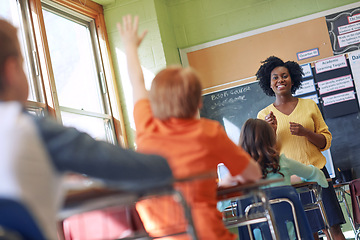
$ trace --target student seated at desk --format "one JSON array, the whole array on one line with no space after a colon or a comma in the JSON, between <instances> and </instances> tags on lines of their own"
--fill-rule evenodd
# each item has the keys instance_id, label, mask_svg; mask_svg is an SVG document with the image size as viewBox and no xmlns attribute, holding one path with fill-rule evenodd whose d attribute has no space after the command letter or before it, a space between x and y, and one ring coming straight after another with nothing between
<instances>
[{"instance_id":1,"label":"student seated at desk","mask_svg":"<svg viewBox=\"0 0 360 240\"><path fill-rule=\"evenodd\" d=\"M262 173L264 179L270 179L283 178L283 181L274 183L266 187L272 187L286 185L291 185L291 177L295 175L305 181L316 182L323 187L328 187L328 183L323 172L317 168L311 165L306 165L294 160L288 158L283 154L280 155L276 148L276 139L274 130L266 121L259 119L248 119L242 127L240 136L239 145L242 148L255 160L259 163ZM225 176L221 176L220 186L229 186L233 183ZM223 209L223 207L230 204L226 203L218 204L219 208ZM292 178L297 180L298 182L299 178Z\"/></svg>"},{"instance_id":2,"label":"student seated at desk","mask_svg":"<svg viewBox=\"0 0 360 240\"><path fill-rule=\"evenodd\" d=\"M62 199L61 179L64 172L75 172L110 181L112 185L116 184L124 189L133 190L144 188L167 186L173 181L172 173L166 160L160 156L150 155L145 155L100 141L96 141L88 135L80 132L73 128L67 128L47 118L35 118L23 109L28 96L28 84L23 68L23 61L17 36L17 30L9 23L0 19L0 111L1 115L0 122L0 197L19 201L29 210L44 233L46 239L57 239L57 213L61 205Z\"/></svg>"},{"instance_id":3,"label":"student seated at desk","mask_svg":"<svg viewBox=\"0 0 360 240\"><path fill-rule=\"evenodd\" d=\"M199 239L214 240L226 240L235 239L235 236L228 231L223 224L221 213L216 210L216 193L217 189L216 176L217 164L223 162L229 167L232 179L239 182L254 181L261 177L260 169L257 163L244 151L236 146L227 136L221 125L217 122L206 119L198 118L198 110L201 105L201 87L200 80L196 73L190 68L170 67L159 72L154 78L149 95L145 88L143 74L140 63L137 50L145 35L145 31L140 37L137 32L138 28L138 20L136 16L133 23L131 16L124 16L122 25L118 24L119 31L124 44L127 58L128 70L133 89L134 105L134 116L136 128L138 150L145 153L159 154L167 158L175 178L185 178L211 172L215 175L205 179L182 183L175 186L184 194L187 201L190 206L194 223ZM169 198L162 201L142 202L137 204L137 208L147 230L152 234L158 229L170 222L174 222L177 217L176 213L169 217L165 215L165 211L176 210ZM178 236L165 239L190 239L185 236ZM151 228L153 224L155 228Z\"/></svg>"},{"instance_id":4,"label":"student seated at desk","mask_svg":"<svg viewBox=\"0 0 360 240\"><path fill-rule=\"evenodd\" d=\"M271 186L291 185L291 176L296 175L300 177L305 181L316 182L322 187L328 187L328 183L323 172L317 168L311 165L306 165L294 160L288 158L283 154L280 155L276 148L276 137L273 128L266 121L259 119L248 119L242 127L240 137L239 146L243 148L247 152L260 164L264 179L284 178L284 181L272 184Z\"/></svg>"},{"instance_id":5,"label":"student seated at desk","mask_svg":"<svg viewBox=\"0 0 360 240\"><path fill-rule=\"evenodd\" d=\"M321 170L311 165L306 165L294 160L288 158L283 154L280 155L276 147L276 138L274 129L266 121L259 119L248 119L242 127L240 136L239 145L241 147L247 152L260 164L264 179L270 179L283 178L283 182L274 183L268 186L271 187L285 185L291 185L291 176L296 175L300 177L305 181L316 182L322 187L326 188L328 187L328 183L324 174ZM293 232L293 226L288 226L289 235L291 236Z\"/></svg>"}]
</instances>

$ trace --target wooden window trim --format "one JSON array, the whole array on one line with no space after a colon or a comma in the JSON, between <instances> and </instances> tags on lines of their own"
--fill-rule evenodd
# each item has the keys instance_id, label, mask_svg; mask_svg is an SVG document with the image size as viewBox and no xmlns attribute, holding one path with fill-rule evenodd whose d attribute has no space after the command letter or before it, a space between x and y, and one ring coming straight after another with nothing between
<instances>
[{"instance_id":1,"label":"wooden window trim","mask_svg":"<svg viewBox=\"0 0 360 240\"><path fill-rule=\"evenodd\" d=\"M123 116L121 108L121 104L118 91L111 55L102 6L89 0L83 4L78 1L72 0L51 0L54 2L89 17L94 19L96 26L102 66L103 68L106 81L106 85L109 95L110 109L115 130L117 140L120 145L126 148L128 147L128 143ZM42 56L39 60L40 64L40 75L41 73L46 96L46 105L47 103L49 113L54 116L60 116L59 107L54 105L58 103L57 98L56 89L47 40L44 22L42 13L41 0L29 0L30 12L32 20L32 24L34 31L37 50L38 54Z\"/></svg>"}]
</instances>

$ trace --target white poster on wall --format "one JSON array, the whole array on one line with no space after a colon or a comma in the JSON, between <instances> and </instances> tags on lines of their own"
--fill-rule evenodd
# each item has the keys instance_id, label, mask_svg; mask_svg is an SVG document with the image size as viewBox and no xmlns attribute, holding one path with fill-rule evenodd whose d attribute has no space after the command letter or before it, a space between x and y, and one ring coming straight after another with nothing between
<instances>
[{"instance_id":1,"label":"white poster on wall","mask_svg":"<svg viewBox=\"0 0 360 240\"><path fill-rule=\"evenodd\" d=\"M313 100L316 104L319 104L319 101L318 96L315 92L315 94L307 96L300 97L303 99L309 99Z\"/></svg>"},{"instance_id":2,"label":"white poster on wall","mask_svg":"<svg viewBox=\"0 0 360 240\"><path fill-rule=\"evenodd\" d=\"M355 87L357 94L359 97L360 89L360 50L358 50L348 53L348 54L351 70L353 75L353 79L355 83ZM358 96L359 105L360 105L360 99Z\"/></svg>"},{"instance_id":3,"label":"white poster on wall","mask_svg":"<svg viewBox=\"0 0 360 240\"><path fill-rule=\"evenodd\" d=\"M296 96L309 93L314 92L316 91L315 84L313 79L308 79L310 80L303 80L301 85L299 89L295 92L294 96Z\"/></svg>"},{"instance_id":4,"label":"white poster on wall","mask_svg":"<svg viewBox=\"0 0 360 240\"><path fill-rule=\"evenodd\" d=\"M313 76L310 63L308 63L306 64L300 65L302 69L304 74L303 77L304 78L310 77Z\"/></svg>"},{"instance_id":5,"label":"white poster on wall","mask_svg":"<svg viewBox=\"0 0 360 240\"><path fill-rule=\"evenodd\" d=\"M340 90L353 87L353 82L351 78L351 77L350 73L349 75L343 76L336 78L331 79L319 82L318 84L319 88L319 91L320 95L325 94L331 92Z\"/></svg>"},{"instance_id":6,"label":"white poster on wall","mask_svg":"<svg viewBox=\"0 0 360 240\"><path fill-rule=\"evenodd\" d=\"M345 55L339 55L337 56L336 56L325 59L320 60L315 62L315 69L317 74L324 72L330 71L341 68L346 67L347 67L347 63L346 60Z\"/></svg>"}]
</instances>

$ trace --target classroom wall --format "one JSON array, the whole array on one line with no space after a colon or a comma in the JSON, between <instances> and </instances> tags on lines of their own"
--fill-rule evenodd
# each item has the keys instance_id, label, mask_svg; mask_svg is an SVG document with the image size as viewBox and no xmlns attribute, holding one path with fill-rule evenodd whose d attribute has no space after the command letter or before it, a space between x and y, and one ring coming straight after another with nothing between
<instances>
[{"instance_id":1,"label":"classroom wall","mask_svg":"<svg viewBox=\"0 0 360 240\"><path fill-rule=\"evenodd\" d=\"M168 8L172 19L178 47L184 48L240 33L241 33L267 26L304 16L345 5L356 2L357 0L256 0L191 0L168 0Z\"/></svg>"},{"instance_id":2,"label":"classroom wall","mask_svg":"<svg viewBox=\"0 0 360 240\"><path fill-rule=\"evenodd\" d=\"M122 15L129 13L139 15L140 19L140 30L148 29L149 33L139 51L142 64L147 71L154 74L167 65L181 63L177 48L184 48L256 29L285 21L334 8L356 2L356 0L240 0L128 0L96 0L100 3L104 1L104 13L116 76L119 87L127 132L130 147L134 142L134 132L130 117L132 118L132 103L129 99L129 85L124 76L124 70L120 70L125 64L119 53L122 49L121 42L116 29L116 22L120 21Z\"/></svg>"},{"instance_id":3,"label":"classroom wall","mask_svg":"<svg viewBox=\"0 0 360 240\"><path fill-rule=\"evenodd\" d=\"M122 16L127 14L138 15L140 20L139 25L139 33L147 29L148 33L145 40L139 49L140 59L147 74L147 79L152 78L154 73L166 66L165 57L165 52L162 45L157 13L156 10L154 0L114 0L109 4L103 5L104 9L104 14L110 46L116 79L119 89L120 99L124 116L126 131L129 143L129 147L133 148L135 140L134 125L132 121L132 110L133 106L132 99L132 90L127 75L126 63L121 40L116 25L118 22L122 21Z\"/></svg>"},{"instance_id":4,"label":"classroom wall","mask_svg":"<svg viewBox=\"0 0 360 240\"><path fill-rule=\"evenodd\" d=\"M179 53L176 39L175 30L173 26L172 17L169 11L168 12L168 8L167 4L168 0L155 0L155 5L157 14L157 18L161 36L161 40L165 55L165 60L167 64L167 65L176 64L181 64L179 56Z\"/></svg>"}]
</instances>

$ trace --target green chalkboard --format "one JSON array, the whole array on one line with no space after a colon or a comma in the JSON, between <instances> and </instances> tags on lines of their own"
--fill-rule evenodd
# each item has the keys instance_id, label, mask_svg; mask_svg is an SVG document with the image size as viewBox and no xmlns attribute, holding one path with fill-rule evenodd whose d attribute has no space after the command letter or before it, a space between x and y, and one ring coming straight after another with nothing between
<instances>
[{"instance_id":1,"label":"green chalkboard","mask_svg":"<svg viewBox=\"0 0 360 240\"><path fill-rule=\"evenodd\" d=\"M230 138L234 141L238 139L242 125L249 118L256 118L259 111L275 101L275 97L270 97L265 95L257 82L253 82L247 84L238 86L207 94L203 96L203 106L200 112L200 116L203 117L218 121L224 126L226 131Z\"/></svg>"}]
</instances>

